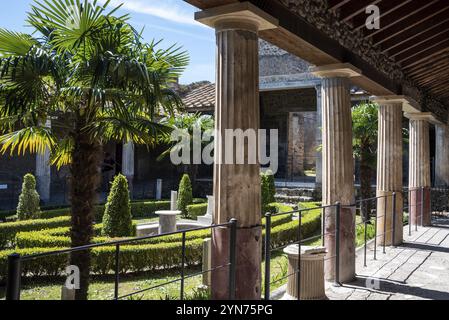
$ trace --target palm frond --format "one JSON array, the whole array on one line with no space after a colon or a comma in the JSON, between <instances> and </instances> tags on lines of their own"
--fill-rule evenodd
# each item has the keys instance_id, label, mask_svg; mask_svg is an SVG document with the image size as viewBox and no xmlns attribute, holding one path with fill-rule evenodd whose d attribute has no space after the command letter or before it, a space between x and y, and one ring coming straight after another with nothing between
<instances>
[{"instance_id":1,"label":"palm frond","mask_svg":"<svg viewBox=\"0 0 449 320\"><path fill-rule=\"evenodd\" d=\"M0 56L4 57L13 56L25 56L30 50L34 46L38 44L37 40L31 36L27 34L11 31L1 28L0 29Z\"/></svg>"},{"instance_id":2,"label":"palm frond","mask_svg":"<svg viewBox=\"0 0 449 320\"><path fill-rule=\"evenodd\" d=\"M11 155L15 153L19 155L23 155L28 152L33 153L45 153L46 148L53 149L56 143L56 139L53 135L50 128L44 127L27 127L17 131L5 134L0 137L0 143L1 147L0 152L5 153L9 150Z\"/></svg>"}]
</instances>

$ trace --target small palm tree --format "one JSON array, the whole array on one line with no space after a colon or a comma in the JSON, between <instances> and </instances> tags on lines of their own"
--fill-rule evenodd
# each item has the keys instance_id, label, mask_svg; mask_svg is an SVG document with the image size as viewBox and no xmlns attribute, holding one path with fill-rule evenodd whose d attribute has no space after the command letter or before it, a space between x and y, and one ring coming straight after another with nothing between
<instances>
[{"instance_id":1,"label":"small palm tree","mask_svg":"<svg viewBox=\"0 0 449 320\"><path fill-rule=\"evenodd\" d=\"M352 112L353 132L353 148L354 156L360 161L360 182L361 186L360 190L362 199L367 199L372 197L371 190L372 179L375 173L377 161L377 146L378 124L378 105L368 102L363 102L353 108ZM361 212L364 220L369 220L372 203L369 201L361 204Z\"/></svg>"},{"instance_id":2,"label":"small palm tree","mask_svg":"<svg viewBox=\"0 0 449 320\"><path fill-rule=\"evenodd\" d=\"M109 141L125 142L132 141L138 144L152 144L158 135L168 134L169 129L155 121L155 116L162 110L170 114L180 105L180 99L170 88L170 83L176 79L188 63L187 54L174 47L164 50L156 49L158 42L143 43L141 35L128 22L128 16L115 16L119 7L109 9L110 0L101 5L95 0L44 0L34 2L26 20L36 31L31 35L0 29L0 139L1 151L22 154L26 152L44 152L47 147L51 151L51 163L58 166L69 165L71 174L71 210L72 214L71 243L73 247L89 244L93 235L93 209L99 177L99 159L103 145ZM76 299L86 299L89 281L90 253L81 251L70 254L70 264L79 266L81 275L81 289L76 292ZM51 128L44 125L51 118Z\"/></svg>"},{"instance_id":3,"label":"small palm tree","mask_svg":"<svg viewBox=\"0 0 449 320\"><path fill-rule=\"evenodd\" d=\"M210 115L198 113L185 113L174 116L166 117L161 120L161 123L175 130L182 131L188 136L190 143L190 156L191 164L182 166L183 173L188 173L191 178L193 183L195 183L198 172L199 166L198 164L193 163L194 156L193 152L195 151L194 144L198 142L194 138L194 128L198 129L203 135L207 132L210 134L214 128L214 118ZM160 161L172 152L176 153L180 152L181 145L172 142L170 136L163 136L161 143L169 146L158 158ZM201 149L213 141L211 136L210 141L206 141L207 139L199 141L201 144Z\"/></svg>"}]
</instances>

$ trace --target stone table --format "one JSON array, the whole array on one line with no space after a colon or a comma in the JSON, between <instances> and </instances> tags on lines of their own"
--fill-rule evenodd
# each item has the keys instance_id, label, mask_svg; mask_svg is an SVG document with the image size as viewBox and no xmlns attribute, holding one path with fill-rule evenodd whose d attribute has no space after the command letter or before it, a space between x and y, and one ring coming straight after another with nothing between
<instances>
[{"instance_id":1,"label":"stone table","mask_svg":"<svg viewBox=\"0 0 449 320\"><path fill-rule=\"evenodd\" d=\"M155 214L159 216L159 234L173 232L177 231L176 222L176 216L181 214L181 211L177 210L163 210L159 211L156 211Z\"/></svg>"}]
</instances>

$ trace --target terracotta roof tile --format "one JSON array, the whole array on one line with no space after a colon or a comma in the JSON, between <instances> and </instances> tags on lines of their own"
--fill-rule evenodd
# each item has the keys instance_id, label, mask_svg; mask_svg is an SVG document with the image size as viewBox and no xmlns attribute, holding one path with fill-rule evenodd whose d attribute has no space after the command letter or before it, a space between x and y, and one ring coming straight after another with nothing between
<instances>
[{"instance_id":1,"label":"terracotta roof tile","mask_svg":"<svg viewBox=\"0 0 449 320\"><path fill-rule=\"evenodd\" d=\"M215 104L215 84L208 84L194 90L189 93L183 98L183 102L187 110L203 111L214 110Z\"/></svg>"}]
</instances>

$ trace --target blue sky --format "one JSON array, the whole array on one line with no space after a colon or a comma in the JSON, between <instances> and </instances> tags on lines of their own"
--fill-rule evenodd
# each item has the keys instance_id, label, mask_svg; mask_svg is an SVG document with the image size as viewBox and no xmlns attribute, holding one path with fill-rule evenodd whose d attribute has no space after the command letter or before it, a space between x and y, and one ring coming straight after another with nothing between
<instances>
[{"instance_id":1,"label":"blue sky","mask_svg":"<svg viewBox=\"0 0 449 320\"><path fill-rule=\"evenodd\" d=\"M138 30L145 26L144 36L145 40L149 42L153 39L164 39L160 47L167 47L175 43L183 47L190 55L190 65L179 81L184 84L202 80L215 81L215 35L213 30L194 21L193 17L194 13L197 9L193 7L181 0L111 0L113 5L124 3L120 13L131 13L131 22ZM19 0L9 1L2 0L2 2L8 2L8 4L4 3L0 12L0 28L4 28L17 31L30 32L30 29L25 26L26 13L29 11L32 0ZM99 0L100 3L105 0Z\"/></svg>"}]
</instances>

